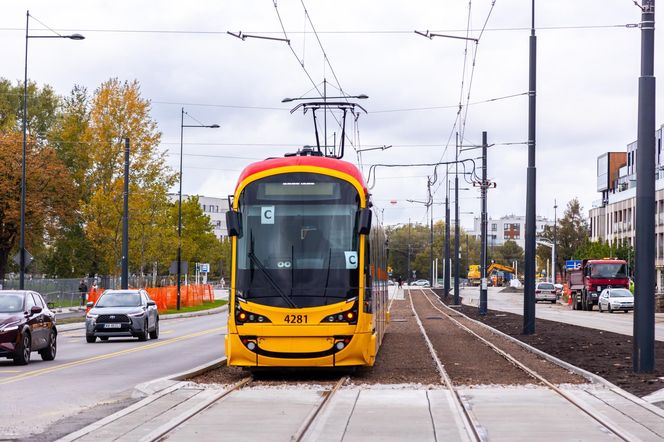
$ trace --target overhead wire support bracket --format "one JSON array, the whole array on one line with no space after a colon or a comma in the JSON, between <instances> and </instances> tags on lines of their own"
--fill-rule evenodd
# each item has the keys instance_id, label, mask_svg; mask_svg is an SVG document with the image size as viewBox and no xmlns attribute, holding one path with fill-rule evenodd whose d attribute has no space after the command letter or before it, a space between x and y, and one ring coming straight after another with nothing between
<instances>
[{"instance_id":1,"label":"overhead wire support bracket","mask_svg":"<svg viewBox=\"0 0 664 442\"><path fill-rule=\"evenodd\" d=\"M432 33L429 31L423 32L415 30L414 33L425 37L431 39L433 39L433 37L440 37L456 39L473 41L477 44L479 43L479 39L477 38L467 37L455 36L446 34L442 34Z\"/></svg>"},{"instance_id":2,"label":"overhead wire support bracket","mask_svg":"<svg viewBox=\"0 0 664 442\"><path fill-rule=\"evenodd\" d=\"M289 46L290 44L290 39L276 37L258 36L260 35L245 34L240 31L237 34L229 31L227 31L227 34L231 35L244 41L248 38L262 39L267 40L281 41L286 42Z\"/></svg>"}]
</instances>

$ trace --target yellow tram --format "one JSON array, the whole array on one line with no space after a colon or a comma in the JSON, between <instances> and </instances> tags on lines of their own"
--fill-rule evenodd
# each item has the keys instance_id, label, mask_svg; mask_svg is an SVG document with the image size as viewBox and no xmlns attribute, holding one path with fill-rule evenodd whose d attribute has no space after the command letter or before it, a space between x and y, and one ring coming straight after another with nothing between
<instances>
[{"instance_id":1,"label":"yellow tram","mask_svg":"<svg viewBox=\"0 0 664 442\"><path fill-rule=\"evenodd\" d=\"M248 367L299 367L370 366L374 364L389 315L387 308L386 235L372 215L370 197L360 171L353 164L334 158L324 157L308 148L297 153L251 164L241 173L227 216L229 234L232 238L232 258L228 329L225 346L228 365Z\"/></svg>"}]
</instances>

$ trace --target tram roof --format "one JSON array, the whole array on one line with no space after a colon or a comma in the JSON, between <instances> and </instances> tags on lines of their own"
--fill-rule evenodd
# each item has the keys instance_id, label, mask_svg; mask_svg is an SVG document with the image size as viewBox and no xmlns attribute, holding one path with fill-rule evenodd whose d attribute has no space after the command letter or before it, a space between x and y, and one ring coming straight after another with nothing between
<instances>
[{"instance_id":1,"label":"tram roof","mask_svg":"<svg viewBox=\"0 0 664 442\"><path fill-rule=\"evenodd\" d=\"M358 168L354 165L348 162L338 159L319 156L296 155L286 157L272 158L250 164L241 173L237 183L237 186L252 175L271 169L296 166L306 166L317 167L334 170L351 176L357 180L362 186L366 195L369 194L364 178Z\"/></svg>"}]
</instances>

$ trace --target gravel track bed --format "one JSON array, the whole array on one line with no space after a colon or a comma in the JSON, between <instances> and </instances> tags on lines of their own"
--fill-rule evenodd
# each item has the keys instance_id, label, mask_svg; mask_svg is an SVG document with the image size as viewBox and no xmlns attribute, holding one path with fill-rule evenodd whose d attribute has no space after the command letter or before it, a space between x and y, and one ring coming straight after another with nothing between
<instances>
[{"instance_id":1,"label":"gravel track bed","mask_svg":"<svg viewBox=\"0 0 664 442\"><path fill-rule=\"evenodd\" d=\"M664 387L664 342L655 341L655 373L633 373L632 366L633 340L630 336L552 321L536 318L535 335L523 335L523 316L511 313L489 310L487 316L480 316L477 307L463 305L458 309L468 316L486 324L538 349L585 370L598 375L629 392L638 396L643 396L654 392ZM452 303L451 295L447 300L443 299L444 303Z\"/></svg>"},{"instance_id":2,"label":"gravel track bed","mask_svg":"<svg viewBox=\"0 0 664 442\"><path fill-rule=\"evenodd\" d=\"M532 370L543 376L545 379L554 384L581 384L590 383L587 379L553 363L525 349L519 345L500 336L459 314L452 317L483 338L487 340L519 361ZM440 303L438 297L434 295L429 295L434 304ZM532 377L532 382L536 382Z\"/></svg>"},{"instance_id":3,"label":"gravel track bed","mask_svg":"<svg viewBox=\"0 0 664 442\"><path fill-rule=\"evenodd\" d=\"M532 384L536 381L476 338L455 324L438 311L430 304L422 290L409 290L413 303L418 314L437 354L455 386L464 385L521 385Z\"/></svg>"}]
</instances>

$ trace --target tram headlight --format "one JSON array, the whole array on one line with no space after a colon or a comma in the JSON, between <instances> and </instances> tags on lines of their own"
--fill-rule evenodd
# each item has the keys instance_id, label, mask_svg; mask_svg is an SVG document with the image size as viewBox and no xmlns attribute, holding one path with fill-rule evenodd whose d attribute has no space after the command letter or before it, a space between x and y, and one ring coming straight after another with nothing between
<instances>
[{"instance_id":1,"label":"tram headlight","mask_svg":"<svg viewBox=\"0 0 664 442\"><path fill-rule=\"evenodd\" d=\"M320 322L335 323L342 323L340 322L351 324L357 324L357 320L358 316L357 307L355 304L352 309L347 311L342 312L327 316Z\"/></svg>"},{"instance_id":2,"label":"tram headlight","mask_svg":"<svg viewBox=\"0 0 664 442\"><path fill-rule=\"evenodd\" d=\"M240 325L247 323L270 323L271 321L265 316L249 312L243 310L239 310L236 314L236 322Z\"/></svg>"}]
</instances>

